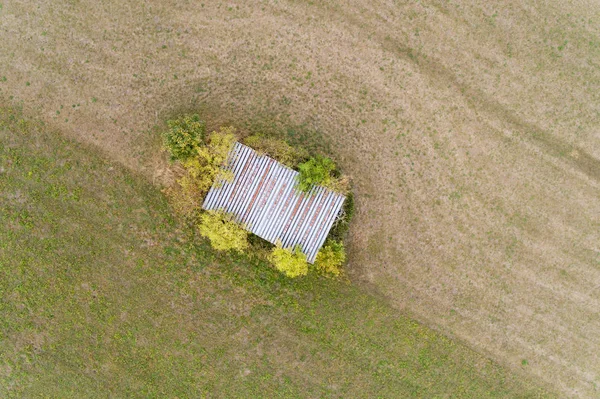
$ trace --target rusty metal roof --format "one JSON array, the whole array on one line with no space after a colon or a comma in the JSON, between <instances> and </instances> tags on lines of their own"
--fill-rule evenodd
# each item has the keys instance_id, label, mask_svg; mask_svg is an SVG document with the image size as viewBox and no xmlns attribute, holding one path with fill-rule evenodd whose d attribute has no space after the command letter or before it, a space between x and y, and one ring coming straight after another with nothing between
<instances>
[{"instance_id":1,"label":"rusty metal roof","mask_svg":"<svg viewBox=\"0 0 600 399\"><path fill-rule=\"evenodd\" d=\"M203 204L203 210L223 210L234 215L237 221L243 224L247 230L272 243L280 239L285 249L299 245L309 262L314 263L317 254L341 210L345 197L321 186L316 186L307 194L296 189L296 177L299 173L265 155L260 155L251 148L240 143L236 143L230 153L227 169L233 172L232 182L222 181L215 182L207 195Z\"/></svg>"}]
</instances>

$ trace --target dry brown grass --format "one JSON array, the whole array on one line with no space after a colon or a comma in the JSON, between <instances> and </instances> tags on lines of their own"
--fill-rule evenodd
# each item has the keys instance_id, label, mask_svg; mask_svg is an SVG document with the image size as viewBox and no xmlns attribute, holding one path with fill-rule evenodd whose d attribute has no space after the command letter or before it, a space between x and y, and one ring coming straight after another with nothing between
<instances>
[{"instance_id":1,"label":"dry brown grass","mask_svg":"<svg viewBox=\"0 0 600 399\"><path fill-rule=\"evenodd\" d=\"M600 91L600 8L596 3L555 1L533 2L506 0L500 3L430 1L400 4L392 1L349 1L320 6L313 2L115 2L9 2L0 12L0 95L22 101L26 109L80 140L98 145L106 154L149 177L164 175L165 157L157 153L157 139L147 131L180 110L201 110L214 126L222 122L303 125L323 133L341 167L352 175L356 190L357 213L351 239L351 275L376 287L401 309L518 371L532 375L570 396L593 397L600 393L600 145L598 138Z\"/></svg>"}]
</instances>

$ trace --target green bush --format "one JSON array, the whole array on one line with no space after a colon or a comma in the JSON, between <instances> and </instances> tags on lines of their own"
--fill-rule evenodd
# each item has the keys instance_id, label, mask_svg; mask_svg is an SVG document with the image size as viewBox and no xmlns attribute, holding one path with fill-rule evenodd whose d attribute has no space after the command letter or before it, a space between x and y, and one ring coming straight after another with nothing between
<instances>
[{"instance_id":1,"label":"green bush","mask_svg":"<svg viewBox=\"0 0 600 399\"><path fill-rule=\"evenodd\" d=\"M165 148L169 153L172 161L178 160L183 161L195 155L197 147L201 146L205 131L205 123L201 121L198 115L185 115L176 120L171 120L167 121L168 129L163 135L163 144Z\"/></svg>"},{"instance_id":2,"label":"green bush","mask_svg":"<svg viewBox=\"0 0 600 399\"><path fill-rule=\"evenodd\" d=\"M298 180L298 187L301 191L308 192L315 185L322 185L326 186L330 181L332 179L331 174L335 169L335 164L331 159L324 157L317 156L312 158L298 166L299 171Z\"/></svg>"},{"instance_id":3,"label":"green bush","mask_svg":"<svg viewBox=\"0 0 600 399\"><path fill-rule=\"evenodd\" d=\"M339 276L342 270L341 268L346 259L346 254L344 246L342 242L334 241L333 240L326 243L321 249L317 255L315 263L315 267L321 272L327 274L331 274L335 276Z\"/></svg>"},{"instance_id":4,"label":"green bush","mask_svg":"<svg viewBox=\"0 0 600 399\"><path fill-rule=\"evenodd\" d=\"M269 137L260 134L256 134L246 137L243 141L243 143L251 147L259 153L263 153L275 159L285 165L291 168L296 168L300 162L308 157L308 152L301 148L296 148L289 145L286 141Z\"/></svg>"},{"instance_id":5,"label":"green bush","mask_svg":"<svg viewBox=\"0 0 600 399\"><path fill-rule=\"evenodd\" d=\"M298 188L304 192L309 192L313 186L318 185L323 186L331 190L345 195L349 190L349 186L350 182L348 177L343 175L339 176L335 164L331 159L326 157L317 156L311 158L307 161L298 165L299 174L298 177Z\"/></svg>"},{"instance_id":6,"label":"green bush","mask_svg":"<svg viewBox=\"0 0 600 399\"><path fill-rule=\"evenodd\" d=\"M305 255L301 252L299 247L297 246L293 249L282 247L281 242L278 242L269 255L269 260L275 267L275 268L283 273L288 277L293 278L300 276L306 275L308 271L308 264Z\"/></svg>"},{"instance_id":7,"label":"green bush","mask_svg":"<svg viewBox=\"0 0 600 399\"><path fill-rule=\"evenodd\" d=\"M238 223L234 221L232 215L226 213L222 211L206 211L200 217L200 221L198 225L199 233L204 237L208 238L213 248L217 250L224 251L233 250L241 252L248 248L248 232Z\"/></svg>"}]
</instances>

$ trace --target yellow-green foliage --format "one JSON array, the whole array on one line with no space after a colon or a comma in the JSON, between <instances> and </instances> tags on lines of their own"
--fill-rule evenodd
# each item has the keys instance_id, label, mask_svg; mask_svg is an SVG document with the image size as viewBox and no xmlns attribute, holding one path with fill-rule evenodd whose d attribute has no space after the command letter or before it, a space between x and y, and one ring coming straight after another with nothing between
<instances>
[{"instance_id":1,"label":"yellow-green foliage","mask_svg":"<svg viewBox=\"0 0 600 399\"><path fill-rule=\"evenodd\" d=\"M232 216L222 211L206 211L200 217L200 221L198 225L199 233L210 240L211 245L214 249L222 251L234 250L241 252L248 248L248 233L240 224L235 222Z\"/></svg>"},{"instance_id":2,"label":"yellow-green foliage","mask_svg":"<svg viewBox=\"0 0 600 399\"><path fill-rule=\"evenodd\" d=\"M318 270L323 273L331 274L338 277L341 273L341 268L346 259L345 249L343 243L336 241L329 241L319 252L316 258L315 265Z\"/></svg>"},{"instance_id":3,"label":"yellow-green foliage","mask_svg":"<svg viewBox=\"0 0 600 399\"><path fill-rule=\"evenodd\" d=\"M174 211L181 216L191 219L195 219L200 209L200 205L202 201L204 193L195 183L195 180L190 178L186 171L186 174L177 180L177 184L164 190L165 194L170 198Z\"/></svg>"},{"instance_id":4,"label":"yellow-green foliage","mask_svg":"<svg viewBox=\"0 0 600 399\"><path fill-rule=\"evenodd\" d=\"M222 127L219 132L213 131L208 138L208 144L196 147L196 156L190 158L183 162L183 165L187 171L187 176L181 179L188 179L192 181L188 186L193 186L202 193L206 192L212 185L215 180L222 179L229 180L233 177L231 172L223 171L221 167L226 165L228 154L236 140L237 140L234 127ZM183 186L184 182L180 179L179 183Z\"/></svg>"},{"instance_id":5,"label":"yellow-green foliage","mask_svg":"<svg viewBox=\"0 0 600 399\"><path fill-rule=\"evenodd\" d=\"M185 160L195 155L196 148L200 146L205 132L205 124L200 120L199 115L185 115L176 120L171 120L167 121L168 129L163 135L163 145L170 155L171 160Z\"/></svg>"},{"instance_id":6,"label":"yellow-green foliage","mask_svg":"<svg viewBox=\"0 0 600 399\"><path fill-rule=\"evenodd\" d=\"M298 165L299 174L298 177L298 187L301 191L308 192L316 185L320 185L342 194L348 193L349 187L349 180L346 176L336 177L333 175L336 168L335 164L331 159L326 157L317 156L309 159L309 160Z\"/></svg>"},{"instance_id":7,"label":"yellow-green foliage","mask_svg":"<svg viewBox=\"0 0 600 399\"><path fill-rule=\"evenodd\" d=\"M326 185L331 179L331 174L335 169L335 164L330 158L322 157L312 157L307 161L299 165L298 186L302 191L309 191L315 185Z\"/></svg>"},{"instance_id":8,"label":"yellow-green foliage","mask_svg":"<svg viewBox=\"0 0 600 399\"><path fill-rule=\"evenodd\" d=\"M208 137L208 144L197 148L197 154L199 158L210 164L219 166L224 164L233 145L237 139L236 135L236 131L234 127L221 127L219 131L213 131Z\"/></svg>"},{"instance_id":9,"label":"yellow-green foliage","mask_svg":"<svg viewBox=\"0 0 600 399\"><path fill-rule=\"evenodd\" d=\"M344 174L339 177L332 177L322 185L327 188L335 192L345 195L349 194L350 186L350 178Z\"/></svg>"},{"instance_id":10,"label":"yellow-green foliage","mask_svg":"<svg viewBox=\"0 0 600 399\"><path fill-rule=\"evenodd\" d=\"M229 152L237 138L233 127L221 128L218 132L214 131L208 136L206 144L199 141L194 141L192 154L187 153L188 147L185 147L185 157L177 156L183 169L175 173L179 176L177 184L164 191L170 197L174 210L182 216L195 219L200 210L200 205L205 194L216 180L230 180L233 176L231 172L225 171L220 167L225 166ZM189 116L168 122L172 132L179 132L172 137L184 137L185 126L188 130L200 129L199 120ZM168 147L167 140L164 147L173 155L172 148Z\"/></svg>"},{"instance_id":11,"label":"yellow-green foliage","mask_svg":"<svg viewBox=\"0 0 600 399\"><path fill-rule=\"evenodd\" d=\"M256 134L247 137L243 140L244 144L248 145L258 152L266 154L289 167L296 168L299 162L308 157L308 152L301 148L295 148L289 145L286 141L264 136L260 134Z\"/></svg>"},{"instance_id":12,"label":"yellow-green foliage","mask_svg":"<svg viewBox=\"0 0 600 399\"><path fill-rule=\"evenodd\" d=\"M300 250L298 246L293 249L287 248L283 248L279 241L272 250L268 260L274 265L276 269L280 271L290 278L306 275L308 271L308 264L305 255Z\"/></svg>"}]
</instances>

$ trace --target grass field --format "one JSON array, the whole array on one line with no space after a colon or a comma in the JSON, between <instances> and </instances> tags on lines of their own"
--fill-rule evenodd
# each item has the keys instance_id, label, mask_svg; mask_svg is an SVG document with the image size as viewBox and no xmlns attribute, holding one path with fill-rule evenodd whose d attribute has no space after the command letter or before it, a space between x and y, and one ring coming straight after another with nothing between
<instances>
[{"instance_id":1,"label":"grass field","mask_svg":"<svg viewBox=\"0 0 600 399\"><path fill-rule=\"evenodd\" d=\"M264 263L251 258L218 255L174 221L161 193L144 180L35 123L23 123L18 113L3 108L0 120L0 313L0 397L42 397L238 397L242 398L305 397L464 397L540 397L548 395L507 372L488 359L395 312L383 302L346 283L322 278L287 279Z\"/></svg>"},{"instance_id":2,"label":"grass field","mask_svg":"<svg viewBox=\"0 0 600 399\"><path fill-rule=\"evenodd\" d=\"M349 245L349 274L353 283L390 303L389 316L407 315L490 358L519 375L527 375L565 397L597 397L600 393L600 152L600 5L591 0L499 1L257 1L220 2L160 1L9 1L0 10L0 96L78 142L89 144L104 156L159 186L171 180L164 155L160 153L155 131L166 119L186 110L198 111L214 127L227 122L241 128L280 131L299 142L328 147L339 165L353 176L357 209Z\"/></svg>"}]
</instances>

